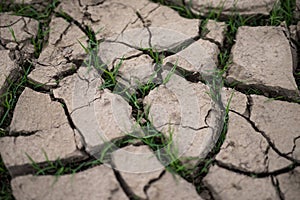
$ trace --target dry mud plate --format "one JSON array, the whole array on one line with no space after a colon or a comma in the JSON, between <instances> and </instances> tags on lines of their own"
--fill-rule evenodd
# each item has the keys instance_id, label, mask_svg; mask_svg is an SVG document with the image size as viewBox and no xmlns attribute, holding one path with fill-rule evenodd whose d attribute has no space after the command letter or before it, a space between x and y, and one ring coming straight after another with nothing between
<instances>
[{"instance_id":1,"label":"dry mud plate","mask_svg":"<svg viewBox=\"0 0 300 200\"><path fill-rule=\"evenodd\" d=\"M36 0L14 1L0 1L0 155L0 180L1 184L0 199L32 200L83 199L162 199L281 199L294 200L300 197L300 116L299 71L300 5L299 1L252 1L244 0L182 1L172 0L160 1L138 0L83 0L42 1Z\"/></svg>"}]
</instances>

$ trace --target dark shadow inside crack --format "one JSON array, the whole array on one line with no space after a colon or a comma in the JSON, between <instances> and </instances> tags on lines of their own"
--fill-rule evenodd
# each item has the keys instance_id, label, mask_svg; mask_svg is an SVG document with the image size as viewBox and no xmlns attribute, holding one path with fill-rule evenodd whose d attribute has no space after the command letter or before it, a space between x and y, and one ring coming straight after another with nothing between
<instances>
[{"instance_id":1,"label":"dark shadow inside crack","mask_svg":"<svg viewBox=\"0 0 300 200\"><path fill-rule=\"evenodd\" d=\"M297 58L294 59L297 60L298 60L298 62L295 70L294 73L295 80L298 87L299 92L300 90L300 59L299 61L300 56L300 33L298 36L298 38L299 38L297 43L297 41L293 41L293 42L296 47L296 51L297 49L296 54Z\"/></svg>"},{"instance_id":2,"label":"dark shadow inside crack","mask_svg":"<svg viewBox=\"0 0 300 200\"><path fill-rule=\"evenodd\" d=\"M87 6L87 7L90 6L97 6L103 4L106 0L95 1L87 4L85 4L83 0L78 0L80 6L82 7Z\"/></svg>"},{"instance_id":3,"label":"dark shadow inside crack","mask_svg":"<svg viewBox=\"0 0 300 200\"><path fill-rule=\"evenodd\" d=\"M5 197L8 199L13 199L12 190L10 184L12 178L11 177L2 159L1 154L0 157L0 173L2 189L1 188L0 197L6 196Z\"/></svg>"},{"instance_id":4,"label":"dark shadow inside crack","mask_svg":"<svg viewBox=\"0 0 300 200\"><path fill-rule=\"evenodd\" d=\"M290 151L287 155L293 154L295 151L297 147L297 143L296 145L298 139L299 140L300 140L300 136L297 137L293 139L293 144L294 144L292 149L291 152Z\"/></svg>"},{"instance_id":5,"label":"dark shadow inside crack","mask_svg":"<svg viewBox=\"0 0 300 200\"><path fill-rule=\"evenodd\" d=\"M161 4L169 7L176 11L180 16L188 19L192 19L199 18L199 15L195 14L186 3L184 0L178 0L174 1L166 0L151 0L152 2Z\"/></svg>"},{"instance_id":6,"label":"dark shadow inside crack","mask_svg":"<svg viewBox=\"0 0 300 200\"><path fill-rule=\"evenodd\" d=\"M33 160L31 164L27 164L14 166L10 166L8 167L10 172L14 175L14 177L27 175L32 174L38 176L54 175L59 176L69 174L73 174L77 172L84 171L86 170L102 164L100 161L93 158L83 153L84 156L79 157L75 156L72 157L67 159L58 159L54 161L48 161L37 163Z\"/></svg>"},{"instance_id":7,"label":"dark shadow inside crack","mask_svg":"<svg viewBox=\"0 0 300 200\"><path fill-rule=\"evenodd\" d=\"M145 185L143 189L145 194L146 194L148 198L148 194L147 193L152 184L156 182L157 181L158 181L163 177L166 172L166 170L165 170L163 171L162 171L160 175L156 178L150 180L147 184L148 185Z\"/></svg>"},{"instance_id":8,"label":"dark shadow inside crack","mask_svg":"<svg viewBox=\"0 0 300 200\"><path fill-rule=\"evenodd\" d=\"M130 200L134 200L139 199L137 200L142 200L144 199L135 194L128 184L126 182L118 170L115 169L115 166L112 166L115 176L120 185L124 192Z\"/></svg>"},{"instance_id":9,"label":"dark shadow inside crack","mask_svg":"<svg viewBox=\"0 0 300 200\"><path fill-rule=\"evenodd\" d=\"M271 180L274 187L276 191L278 196L280 199L280 200L284 200L285 199L284 194L281 189L280 186L280 184L278 180L275 176L271 176Z\"/></svg>"},{"instance_id":10,"label":"dark shadow inside crack","mask_svg":"<svg viewBox=\"0 0 300 200\"><path fill-rule=\"evenodd\" d=\"M259 172L247 171L233 165L224 163L221 161L215 160L214 163L220 167L236 173L242 174L250 177L259 178L264 178L272 176L275 176L287 173L292 171L296 168L300 166L299 163L297 163L295 162L285 167L281 168L280 169L268 172Z\"/></svg>"},{"instance_id":11,"label":"dark shadow inside crack","mask_svg":"<svg viewBox=\"0 0 300 200\"><path fill-rule=\"evenodd\" d=\"M54 93L50 93L50 97L52 101L54 101L59 102L62 106L62 107L64 110L65 115L66 115L68 122L70 126L73 130L76 129L77 129L73 121L68 108L66 103L65 103L64 99L58 98L57 98L52 94Z\"/></svg>"},{"instance_id":12,"label":"dark shadow inside crack","mask_svg":"<svg viewBox=\"0 0 300 200\"><path fill-rule=\"evenodd\" d=\"M226 80L224 82L224 86L236 89L238 91L247 95L255 94L256 95L262 95L272 99L284 101L296 103L300 103L300 95L299 91L295 90L289 90L279 87L268 86L259 84L242 84L244 83L238 81L234 81L230 83Z\"/></svg>"}]
</instances>

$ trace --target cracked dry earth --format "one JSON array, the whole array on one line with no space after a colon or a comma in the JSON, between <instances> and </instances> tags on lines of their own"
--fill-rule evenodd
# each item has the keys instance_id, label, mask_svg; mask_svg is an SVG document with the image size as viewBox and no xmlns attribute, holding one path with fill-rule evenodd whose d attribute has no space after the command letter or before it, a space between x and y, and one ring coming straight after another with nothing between
<instances>
[{"instance_id":1,"label":"cracked dry earth","mask_svg":"<svg viewBox=\"0 0 300 200\"><path fill-rule=\"evenodd\" d=\"M209 20L206 25L206 34L201 34L200 25L203 20L183 18L172 8L145 0L71 0L60 2L50 17L47 41L38 58L34 59L34 47L30 41L38 35L39 23L35 19L13 15L9 12L0 14L0 78L0 96L5 93L10 82L18 80L22 75L21 67L25 60L32 60L32 69L28 75L29 84L22 90L15 107L7 131L8 135L0 138L0 152L4 163L12 177L11 184L13 195L17 200L32 199L213 199L300 199L300 117L299 92L293 73L297 67L297 54L290 37L297 41L300 36L300 24L287 28L283 26L240 26L230 53L232 61L223 77L215 75L219 65L218 57L224 47L227 28L225 23ZM241 0L234 7L231 0L224 5L224 17L234 9L243 16L254 14L268 15L276 1L253 1ZM66 166L77 166L91 159L103 159L101 164L56 176L51 172L37 175L33 162L42 169L59 160ZM113 71L120 62L115 87L98 88L107 81L103 70L95 67L90 57L98 57L98 62L108 70ZM89 33L101 42L97 50L88 53L82 46L89 46ZM161 141L144 142L154 134L149 129L163 135L162 148L156 151L153 147ZM208 3L194 0L191 11L208 13ZM140 87L154 83L152 89L141 96ZM159 57L165 57L158 63L150 49L160 52ZM122 146L111 148L110 143L123 140ZM128 95L140 94L135 102L128 100ZM38 7L39 1L29 0L24 2ZM169 164L174 160L171 155L180 161L170 169ZM225 141L218 142L219 137L225 135ZM217 6L220 1L214 0L211 6ZM149 114L140 118L138 114L142 112ZM184 167L186 173L180 173L179 167ZM261 91L257 95L247 91ZM0 115L4 115L4 108L0 108ZM15 32L15 40L9 28ZM221 77L227 83L223 87ZM172 1L178 4L182 1Z\"/></svg>"}]
</instances>

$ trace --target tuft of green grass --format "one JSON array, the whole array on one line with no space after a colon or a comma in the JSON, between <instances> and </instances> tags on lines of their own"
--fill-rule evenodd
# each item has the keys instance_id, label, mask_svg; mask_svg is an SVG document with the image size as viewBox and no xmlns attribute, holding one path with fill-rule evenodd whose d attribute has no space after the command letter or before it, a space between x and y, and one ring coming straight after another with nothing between
<instances>
[{"instance_id":1,"label":"tuft of green grass","mask_svg":"<svg viewBox=\"0 0 300 200\"><path fill-rule=\"evenodd\" d=\"M238 14L234 14L236 15L231 15L227 21L226 22L228 29L228 30L226 34L227 41L230 46L232 46L234 43L236 33L239 27L248 25L249 26L253 26L257 25L258 22L256 21L255 16L244 17Z\"/></svg>"},{"instance_id":2,"label":"tuft of green grass","mask_svg":"<svg viewBox=\"0 0 300 200\"><path fill-rule=\"evenodd\" d=\"M195 168L193 172L193 180L198 183L201 178L205 177L205 176L208 172L211 165L213 164L214 160L214 159L210 157L212 156L208 156L207 158L200 160L198 166L196 167ZM196 188L199 193L199 190L201 190L201 185L196 184Z\"/></svg>"},{"instance_id":3,"label":"tuft of green grass","mask_svg":"<svg viewBox=\"0 0 300 200\"><path fill-rule=\"evenodd\" d=\"M45 20L49 20L49 18L53 12L56 7L58 6L59 2L59 0L53 0L41 11L39 11L36 9L31 5L23 4L19 5L15 5L14 9L13 10L13 14L19 16L27 17L35 19L39 21Z\"/></svg>"},{"instance_id":4,"label":"tuft of green grass","mask_svg":"<svg viewBox=\"0 0 300 200\"><path fill-rule=\"evenodd\" d=\"M49 35L50 30L49 28L45 28L44 29L45 25L41 23L39 23L38 32L36 37L31 39L31 43L33 44L34 48L34 57L37 58L38 58L43 48L44 43L44 41L45 43L44 38L46 38L48 34Z\"/></svg>"},{"instance_id":5,"label":"tuft of green grass","mask_svg":"<svg viewBox=\"0 0 300 200\"><path fill-rule=\"evenodd\" d=\"M245 90L245 94L248 95L254 94L257 95L263 95L264 94L263 91L259 90L261 89L253 88L249 88Z\"/></svg>"},{"instance_id":6,"label":"tuft of green grass","mask_svg":"<svg viewBox=\"0 0 300 200\"><path fill-rule=\"evenodd\" d=\"M218 70L210 71L206 72L208 73L206 80L205 78L206 85L209 85L209 90L210 91L206 92L214 102L222 104L221 103L221 90L223 86L224 82L222 76L224 72L217 69Z\"/></svg>"},{"instance_id":7,"label":"tuft of green grass","mask_svg":"<svg viewBox=\"0 0 300 200\"><path fill-rule=\"evenodd\" d=\"M232 92L227 103L225 110L225 115L223 128L219 138L213 150L212 151L212 152L214 155L218 153L220 151L221 147L223 144L226 138L226 136L228 128L229 118L229 114L230 104L234 95L234 92Z\"/></svg>"},{"instance_id":8,"label":"tuft of green grass","mask_svg":"<svg viewBox=\"0 0 300 200\"><path fill-rule=\"evenodd\" d=\"M162 83L163 84L165 85L166 84L169 82L172 76L175 72L177 67L177 60L176 62L173 66L172 68L168 73Z\"/></svg>"},{"instance_id":9,"label":"tuft of green grass","mask_svg":"<svg viewBox=\"0 0 300 200\"><path fill-rule=\"evenodd\" d=\"M166 133L161 132L156 129L153 124L149 118L149 112L144 115L145 120L146 118L146 123L141 126L144 131L145 135L142 137L135 137L139 140L146 145L152 150L156 157L160 162L170 173L174 174L178 174L186 179L191 174L192 170L188 165L182 163L179 159L179 155L178 148L175 143L173 136L175 131L169 125L169 127ZM145 110L149 111L150 107Z\"/></svg>"},{"instance_id":10,"label":"tuft of green grass","mask_svg":"<svg viewBox=\"0 0 300 200\"><path fill-rule=\"evenodd\" d=\"M225 67L227 65L227 61L228 61L230 56L230 52L228 50L224 50L226 51L222 52L218 55L219 65Z\"/></svg>"},{"instance_id":11,"label":"tuft of green grass","mask_svg":"<svg viewBox=\"0 0 300 200\"><path fill-rule=\"evenodd\" d=\"M219 65L219 69L222 71L219 73L224 74L226 72L230 64L232 64L232 60L230 58L230 52L227 50L220 52L220 54L218 55Z\"/></svg>"},{"instance_id":12,"label":"tuft of green grass","mask_svg":"<svg viewBox=\"0 0 300 200\"><path fill-rule=\"evenodd\" d=\"M89 159L82 162L77 163L75 162L67 164L62 161L62 160L58 158L54 161L50 161L45 151L43 151L46 161L46 163L40 164L37 163L31 156L26 153L27 158L28 158L31 163L32 168L34 169L35 173L36 176L45 175L54 175L55 177L59 177L66 174L74 174L83 170L94 167L95 166L101 165L103 163L98 159Z\"/></svg>"},{"instance_id":13,"label":"tuft of green grass","mask_svg":"<svg viewBox=\"0 0 300 200\"><path fill-rule=\"evenodd\" d=\"M113 91L117 84L117 76L119 72L119 70L122 65L124 58L119 59L118 63L111 68L113 69L108 69L108 67L106 63L102 63L98 55L99 48L101 44L101 41L96 41L96 36L92 29L89 27L87 27L86 33L88 37L88 44L86 47L81 41L77 40L77 41L84 50L88 57L84 62L85 66L90 70L92 68L96 69L99 73L100 72L104 82L103 84L99 86L99 90L109 89L109 90Z\"/></svg>"},{"instance_id":14,"label":"tuft of green grass","mask_svg":"<svg viewBox=\"0 0 300 200\"><path fill-rule=\"evenodd\" d=\"M133 108L138 109L136 110L141 110L141 102L139 102L139 100L137 99L139 99L136 93L131 94L127 91L125 91L125 97L123 94L123 96L129 103L129 104L133 106Z\"/></svg>"},{"instance_id":15,"label":"tuft of green grass","mask_svg":"<svg viewBox=\"0 0 300 200\"><path fill-rule=\"evenodd\" d=\"M0 155L0 199L3 200L13 200L14 198L12 194L12 190L10 184L11 177L10 176L7 169L6 168L2 160L1 156Z\"/></svg>"},{"instance_id":16,"label":"tuft of green grass","mask_svg":"<svg viewBox=\"0 0 300 200\"><path fill-rule=\"evenodd\" d=\"M149 79L151 80L148 80L146 84L143 84L145 85L139 83L138 86L138 93L141 94L141 98L147 97L146 96L148 93L149 95L149 92L157 87L157 85L154 81L153 83L153 79Z\"/></svg>"},{"instance_id":17,"label":"tuft of green grass","mask_svg":"<svg viewBox=\"0 0 300 200\"><path fill-rule=\"evenodd\" d=\"M200 17L193 13L188 7L184 6L178 6L174 5L169 7L171 8L178 12L180 16L190 19L200 18Z\"/></svg>"},{"instance_id":18,"label":"tuft of green grass","mask_svg":"<svg viewBox=\"0 0 300 200\"><path fill-rule=\"evenodd\" d=\"M178 12L179 15L185 18L191 19L198 18L199 16L192 12L189 6L184 6L184 4L180 2L174 2L163 0L150 0L153 2L168 6L169 7Z\"/></svg>"},{"instance_id":19,"label":"tuft of green grass","mask_svg":"<svg viewBox=\"0 0 300 200\"><path fill-rule=\"evenodd\" d=\"M27 77L31 69L31 64L27 69L23 69L23 74L21 78L19 78L19 80L13 82L13 81L8 80L8 84L9 84L8 88L6 92L0 96L0 99L2 103L1 107L2 106L3 106L5 110L4 114L0 120L0 127L2 127L9 117L10 112L12 111L16 104L18 97L23 89L25 88L25 86L28 82L28 81Z\"/></svg>"},{"instance_id":20,"label":"tuft of green grass","mask_svg":"<svg viewBox=\"0 0 300 200\"><path fill-rule=\"evenodd\" d=\"M296 1L294 0L279 0L274 6L270 14L270 25L276 26L281 24L281 22L285 21L287 25L288 26L295 22L295 20L293 17L293 12L296 6Z\"/></svg>"},{"instance_id":21,"label":"tuft of green grass","mask_svg":"<svg viewBox=\"0 0 300 200\"><path fill-rule=\"evenodd\" d=\"M74 21L72 17L62 10L61 10L58 12L54 14L58 17L60 17L66 20L66 21L70 23Z\"/></svg>"},{"instance_id":22,"label":"tuft of green grass","mask_svg":"<svg viewBox=\"0 0 300 200\"><path fill-rule=\"evenodd\" d=\"M164 55L158 51L158 50L153 47L149 47L151 48L139 48L139 50L148 55L153 59L154 63L161 66L163 63Z\"/></svg>"},{"instance_id":23,"label":"tuft of green grass","mask_svg":"<svg viewBox=\"0 0 300 200\"><path fill-rule=\"evenodd\" d=\"M10 27L8 28L11 34L14 41L14 42L18 44L18 41L15 34L14 30Z\"/></svg>"},{"instance_id":24,"label":"tuft of green grass","mask_svg":"<svg viewBox=\"0 0 300 200\"><path fill-rule=\"evenodd\" d=\"M108 70L106 67L106 65L99 65L101 66L96 69L98 69L103 73L102 76L103 80L104 78L104 83L98 88L101 90L102 90L106 88L110 89L112 92L115 87L117 83L116 77L117 77L119 70L122 65L123 61L123 57L113 68L112 70Z\"/></svg>"}]
</instances>

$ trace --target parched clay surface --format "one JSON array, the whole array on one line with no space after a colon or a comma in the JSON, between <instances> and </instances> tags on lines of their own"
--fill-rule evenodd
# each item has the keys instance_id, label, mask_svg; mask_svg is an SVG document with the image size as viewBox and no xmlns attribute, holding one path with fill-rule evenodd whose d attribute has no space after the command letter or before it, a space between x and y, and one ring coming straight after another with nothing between
<instances>
[{"instance_id":1,"label":"parched clay surface","mask_svg":"<svg viewBox=\"0 0 300 200\"><path fill-rule=\"evenodd\" d=\"M280 27L266 27L240 27L237 33L236 42L232 49L232 55L233 63L229 67L227 79L232 84L239 84L237 85L244 88L247 86L261 90L267 94L275 93L286 96L290 98L299 99L299 92L293 76L293 64L291 48L289 42L284 33L284 29Z\"/></svg>"},{"instance_id":2,"label":"parched clay surface","mask_svg":"<svg viewBox=\"0 0 300 200\"><path fill-rule=\"evenodd\" d=\"M168 199L278 199L295 200L300 194L299 170L300 162L300 144L299 123L300 119L299 90L297 86L297 60L294 40L299 41L299 24L295 23L287 29L282 26L242 26L238 28L232 49L228 46L229 15L235 12L241 16L258 15L268 16L276 0L259 1L225 0L219 20L189 19L181 16L189 13L181 6L181 13L167 6L147 0L71 0L60 2L48 8L51 13L43 25L33 18L17 16L11 12L0 13L0 92L2 111L6 111L3 95L11 95L7 91L10 83L20 84L18 77L25 77L24 66L27 70L29 62L32 66L27 75L28 80L16 93L16 103L7 114L7 118L0 128L0 149L1 159L12 177L11 184L13 196L16 200L31 199ZM195 14L208 15L211 9L218 10L223 1L190 1L166 0L166 4L189 6ZM39 0L3 2L4 10L9 10L23 3L40 11L50 2L45 1L39 6ZM42 51L38 53L32 42L37 36L43 40ZM230 54L228 69L222 75L219 69L224 69L220 61ZM46 31L42 39L39 31Z\"/></svg>"},{"instance_id":3,"label":"parched clay surface","mask_svg":"<svg viewBox=\"0 0 300 200\"><path fill-rule=\"evenodd\" d=\"M232 172L226 170L216 166L212 166L207 176L204 179L204 184L211 189L213 197L223 199L247 199L249 200L254 198L257 199L279 199L276 193L276 191L272 184L271 178L267 177L262 179L257 179L249 177Z\"/></svg>"},{"instance_id":4,"label":"parched clay surface","mask_svg":"<svg viewBox=\"0 0 300 200\"><path fill-rule=\"evenodd\" d=\"M80 172L74 175L65 175L60 177L48 176L34 176L30 175L18 177L12 180L12 188L16 199L25 199L23 200L38 199L52 200L55 199L77 199L79 200L88 198L92 200L101 199L105 199L122 200L128 199L116 179L112 170L102 165L89 170L88 171Z\"/></svg>"},{"instance_id":5,"label":"parched clay surface","mask_svg":"<svg viewBox=\"0 0 300 200\"><path fill-rule=\"evenodd\" d=\"M22 6L26 6L30 5L39 10L40 9L46 7L49 2L49 0L43 1L45 0L9 0L1 2L3 6L7 6L8 7L16 5Z\"/></svg>"},{"instance_id":6,"label":"parched clay surface","mask_svg":"<svg viewBox=\"0 0 300 200\"><path fill-rule=\"evenodd\" d=\"M131 114L131 108L128 103L120 96L106 89L103 91L99 91L99 88L102 82L101 78L95 69L87 70L89 69L83 67L78 70L78 74L69 77L64 81L62 83L62 87L58 89L54 90L54 96L65 100L67 106L70 112L70 116L74 122L77 129L83 137L86 149L90 154L96 156L98 154L105 143L115 139L121 138L139 128Z\"/></svg>"},{"instance_id":7,"label":"parched clay surface","mask_svg":"<svg viewBox=\"0 0 300 200\"><path fill-rule=\"evenodd\" d=\"M287 199L291 199L298 198L300 185L299 178L300 174L299 172L299 168L296 169L286 174L285 174L277 176L277 179L279 183L282 188L282 193L283 193L285 198Z\"/></svg>"},{"instance_id":8,"label":"parched clay surface","mask_svg":"<svg viewBox=\"0 0 300 200\"><path fill-rule=\"evenodd\" d=\"M219 50L217 46L217 45L205 40L200 39L189 46L185 48L181 51L164 59L164 63L171 66L172 67L180 68L192 73L199 72L203 73L204 74L208 74L215 70L218 62L218 58Z\"/></svg>"},{"instance_id":9,"label":"parched clay surface","mask_svg":"<svg viewBox=\"0 0 300 200\"><path fill-rule=\"evenodd\" d=\"M242 117L234 113L230 113L229 117L230 117L227 137L222 147L220 152L216 158L217 160L227 164L232 165L242 170L254 172L265 172L277 170L281 168L286 167L292 163L286 159L282 158L280 159L270 148L268 144L266 139L259 133L254 130L249 122Z\"/></svg>"},{"instance_id":10,"label":"parched clay surface","mask_svg":"<svg viewBox=\"0 0 300 200\"><path fill-rule=\"evenodd\" d=\"M166 85L159 86L156 90L151 91L144 101L145 105L150 107L149 112L149 116L153 123L154 127L168 137L172 137L174 142L174 152L176 151L183 161L188 158L200 159L204 158L214 145L218 136L223 128L223 124L218 124L218 120L222 121L223 116L219 106L214 103L207 93L209 89L206 86L199 83L195 84L190 83L178 75L174 74Z\"/></svg>"},{"instance_id":11,"label":"parched clay surface","mask_svg":"<svg viewBox=\"0 0 300 200\"><path fill-rule=\"evenodd\" d=\"M71 128L64 113L64 111L59 102L55 102L51 100L49 95L36 92L28 88L26 88L20 97L20 100L16 106L10 129L10 137L5 137L0 139L1 146L0 148L2 157L12 175L22 174L27 171L25 169L31 166L32 162L40 163L48 161L53 161L58 159L65 160L69 159L69 161L79 159L83 159L84 155L77 150L74 136L74 132Z\"/></svg>"},{"instance_id":12,"label":"parched clay surface","mask_svg":"<svg viewBox=\"0 0 300 200\"><path fill-rule=\"evenodd\" d=\"M161 200L166 199L202 199L197 193L194 187L189 183L180 177L164 170L164 166L159 162L154 154L145 146L140 146L136 147L132 146L128 146L123 149L119 149L113 153L113 161L116 169L120 170L121 179L125 182L137 198L146 199L157 199ZM132 163L137 163L133 166Z\"/></svg>"},{"instance_id":13,"label":"parched clay surface","mask_svg":"<svg viewBox=\"0 0 300 200\"><path fill-rule=\"evenodd\" d=\"M17 16L10 12L4 12L0 14L0 50L10 50L10 57L15 60L15 62L21 65L27 60L31 59L34 55L34 46L32 42L36 37L38 33L39 22L37 20L27 17Z\"/></svg>"},{"instance_id":14,"label":"parched clay surface","mask_svg":"<svg viewBox=\"0 0 300 200\"><path fill-rule=\"evenodd\" d=\"M300 111L299 105L292 103L268 100L267 98L259 96L252 96L253 103L250 120L254 121L257 128L264 132L266 135L266 137L270 139L276 148L276 149L294 159L299 160L300 158L299 149L299 145L297 148L297 141L300 136L299 129L300 127L298 122L300 117L297 113ZM286 133L284 126L290 127ZM282 116L279 118L278 116Z\"/></svg>"},{"instance_id":15,"label":"parched clay surface","mask_svg":"<svg viewBox=\"0 0 300 200\"><path fill-rule=\"evenodd\" d=\"M224 41L225 37L225 33L227 28L227 26L225 22L218 22L214 20L208 20L206 25L203 31L205 33L202 33L205 39L211 40L218 44L218 45L223 46Z\"/></svg>"},{"instance_id":16,"label":"parched clay surface","mask_svg":"<svg viewBox=\"0 0 300 200\"><path fill-rule=\"evenodd\" d=\"M242 16L257 15L261 14L262 15L269 15L270 12L277 1L276 0L256 1L238 0L240 1L230 0L211 0L213 1L207 0L187 0L181 1L175 0L166 0L176 5L182 5L182 2L187 6L192 9L195 13L199 13L203 15L207 16L211 13L210 12L214 11L217 13L222 12L220 13L226 17L227 17L233 14L233 13L237 13Z\"/></svg>"},{"instance_id":17,"label":"parched clay surface","mask_svg":"<svg viewBox=\"0 0 300 200\"><path fill-rule=\"evenodd\" d=\"M153 61L151 57L147 55L142 55L137 58L128 60L120 61L119 60L116 62L122 62L122 63L119 70L119 74L117 78L117 80L121 88L119 89L116 88L115 92L121 91L121 89L131 90L133 89L135 90L142 85L144 85L151 81L153 82L157 82L157 70L159 70L153 63Z\"/></svg>"},{"instance_id":18,"label":"parched clay surface","mask_svg":"<svg viewBox=\"0 0 300 200\"><path fill-rule=\"evenodd\" d=\"M1 42L2 44L6 44L10 42L17 43L22 43L29 40L30 43L30 39L35 37L37 33L38 29L38 21L35 20L30 18L17 16L14 16L13 13L1 13L0 16L0 36Z\"/></svg>"},{"instance_id":19,"label":"parched clay surface","mask_svg":"<svg viewBox=\"0 0 300 200\"><path fill-rule=\"evenodd\" d=\"M299 151L297 145L297 138L299 138L298 127L298 115L295 114L299 108L298 104L272 100L261 96L253 95L247 97L248 103L251 106L250 113L242 111L247 108L244 104L244 109L240 109L233 107L230 108L229 117L228 130L226 139L221 148L220 152L215 158L223 163L235 166L235 167L245 171L258 172L265 172L277 170L292 164L290 158L297 160L299 159ZM242 102L246 97L245 95L237 95L232 97L232 103L236 99ZM279 157L274 151L278 150L288 157ZM289 124L289 130L287 133L283 124ZM274 147L270 147L270 142Z\"/></svg>"},{"instance_id":20,"label":"parched clay surface","mask_svg":"<svg viewBox=\"0 0 300 200\"><path fill-rule=\"evenodd\" d=\"M86 42L87 38L80 28L73 24L68 22L61 18L53 17L51 20L48 45L44 49L35 64L35 68L28 77L34 82L41 85L47 89L56 86L58 82L64 75L76 70L77 66L75 61L81 62L86 56L86 54L83 46L88 47Z\"/></svg>"},{"instance_id":21,"label":"parched clay surface","mask_svg":"<svg viewBox=\"0 0 300 200\"><path fill-rule=\"evenodd\" d=\"M158 181L151 185L147 192L149 199L157 199L161 200L166 199L188 199L195 199L200 200L202 199L196 192L194 187L183 179L177 176L173 176L170 172L166 172L159 181ZM160 192L163 191L165 192Z\"/></svg>"},{"instance_id":22,"label":"parched clay surface","mask_svg":"<svg viewBox=\"0 0 300 200\"><path fill-rule=\"evenodd\" d=\"M120 171L120 175L121 177L136 196L145 199L147 198L147 194L145 190L150 182L152 180L159 179L160 175L164 172L164 167L158 160L155 155L150 149L149 147L145 146L140 146L136 147L132 145L124 148L119 149L112 154L112 160L113 164L118 171ZM133 162L136 165L132 165Z\"/></svg>"}]
</instances>

